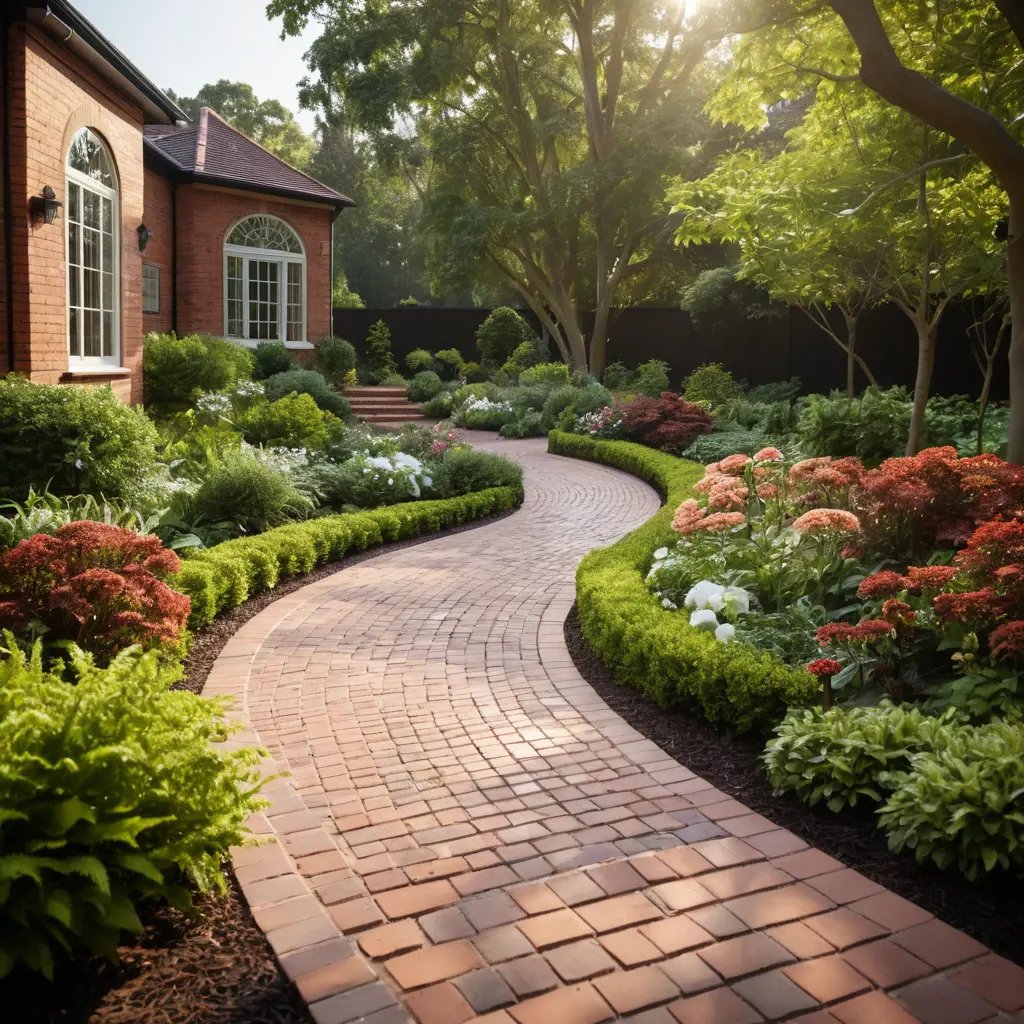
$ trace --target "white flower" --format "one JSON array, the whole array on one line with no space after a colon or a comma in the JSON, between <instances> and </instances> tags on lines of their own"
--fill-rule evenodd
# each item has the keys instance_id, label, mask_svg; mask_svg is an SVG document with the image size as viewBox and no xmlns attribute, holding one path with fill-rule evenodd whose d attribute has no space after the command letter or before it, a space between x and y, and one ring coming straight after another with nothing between
<instances>
[{"instance_id":1,"label":"white flower","mask_svg":"<svg viewBox=\"0 0 1024 1024\"><path fill-rule=\"evenodd\" d=\"M744 613L748 613L750 609L750 596L748 592L742 588L738 587L726 587L723 592L724 603L732 615Z\"/></svg>"},{"instance_id":2,"label":"white flower","mask_svg":"<svg viewBox=\"0 0 1024 1024\"><path fill-rule=\"evenodd\" d=\"M735 636L735 626L729 623L724 623L715 628L715 636L717 640L724 643L728 643L733 641Z\"/></svg>"},{"instance_id":3,"label":"white flower","mask_svg":"<svg viewBox=\"0 0 1024 1024\"><path fill-rule=\"evenodd\" d=\"M428 476L423 476L423 484L428 488L433 487L433 482L432 478Z\"/></svg>"},{"instance_id":4,"label":"white flower","mask_svg":"<svg viewBox=\"0 0 1024 1024\"><path fill-rule=\"evenodd\" d=\"M710 610L699 609L692 612L690 619L690 625L695 628L707 631L715 630L719 624L716 616L714 612Z\"/></svg>"},{"instance_id":5,"label":"white flower","mask_svg":"<svg viewBox=\"0 0 1024 1024\"><path fill-rule=\"evenodd\" d=\"M393 486L394 482L394 480L393 478L389 478L388 481L389 486Z\"/></svg>"},{"instance_id":6,"label":"white flower","mask_svg":"<svg viewBox=\"0 0 1024 1024\"><path fill-rule=\"evenodd\" d=\"M79 470L83 468L83 461L80 459L76 459L75 464L76 469L80 469Z\"/></svg>"},{"instance_id":7,"label":"white flower","mask_svg":"<svg viewBox=\"0 0 1024 1024\"><path fill-rule=\"evenodd\" d=\"M725 588L710 581L705 580L697 583L690 589L685 598L685 606L688 608L720 610L723 606L722 594Z\"/></svg>"},{"instance_id":8,"label":"white flower","mask_svg":"<svg viewBox=\"0 0 1024 1024\"><path fill-rule=\"evenodd\" d=\"M667 598L663 598L661 602L662 607L667 610L677 610L678 606L671 601L671 600Z\"/></svg>"},{"instance_id":9,"label":"white flower","mask_svg":"<svg viewBox=\"0 0 1024 1024\"><path fill-rule=\"evenodd\" d=\"M667 557L669 553L669 549L666 547L661 547L654 552L653 557L654 559L659 561Z\"/></svg>"},{"instance_id":10,"label":"white flower","mask_svg":"<svg viewBox=\"0 0 1024 1024\"><path fill-rule=\"evenodd\" d=\"M394 455L393 460L395 467L401 466L409 468L418 474L422 469L422 463L414 457L404 452L399 452Z\"/></svg>"}]
</instances>

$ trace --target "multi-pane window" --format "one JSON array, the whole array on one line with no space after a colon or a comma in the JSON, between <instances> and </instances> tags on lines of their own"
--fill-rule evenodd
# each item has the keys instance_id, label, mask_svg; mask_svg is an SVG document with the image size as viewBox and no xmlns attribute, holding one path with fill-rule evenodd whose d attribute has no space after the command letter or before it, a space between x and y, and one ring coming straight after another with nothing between
<instances>
[{"instance_id":1,"label":"multi-pane window","mask_svg":"<svg viewBox=\"0 0 1024 1024\"><path fill-rule=\"evenodd\" d=\"M305 341L305 256L300 238L283 220L267 215L255 215L243 219L232 228L225 241L225 333L229 337L253 341L272 340Z\"/></svg>"},{"instance_id":2,"label":"multi-pane window","mask_svg":"<svg viewBox=\"0 0 1024 1024\"><path fill-rule=\"evenodd\" d=\"M158 313L160 309L160 268L154 265L142 264L142 311L148 313Z\"/></svg>"},{"instance_id":3,"label":"multi-pane window","mask_svg":"<svg viewBox=\"0 0 1024 1024\"><path fill-rule=\"evenodd\" d=\"M117 246L117 192L112 162L101 140L87 128L79 131L72 141L67 162L67 264L68 350L71 363L77 365L118 363L118 342L119 269Z\"/></svg>"}]
</instances>

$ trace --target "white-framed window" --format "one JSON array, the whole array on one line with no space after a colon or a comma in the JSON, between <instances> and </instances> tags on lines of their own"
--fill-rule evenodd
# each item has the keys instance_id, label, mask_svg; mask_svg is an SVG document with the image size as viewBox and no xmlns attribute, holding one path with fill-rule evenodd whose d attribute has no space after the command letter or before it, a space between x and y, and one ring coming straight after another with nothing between
<instances>
[{"instance_id":1,"label":"white-framed window","mask_svg":"<svg viewBox=\"0 0 1024 1024\"><path fill-rule=\"evenodd\" d=\"M73 137L66 161L66 240L69 369L88 369L120 364L119 338L120 316L120 262L118 186L113 161L103 140L89 128L82 128Z\"/></svg>"},{"instance_id":2,"label":"white-framed window","mask_svg":"<svg viewBox=\"0 0 1024 1024\"><path fill-rule=\"evenodd\" d=\"M142 268L142 309L144 313L158 313L160 309L160 267L143 263Z\"/></svg>"},{"instance_id":3,"label":"white-framed window","mask_svg":"<svg viewBox=\"0 0 1024 1024\"><path fill-rule=\"evenodd\" d=\"M286 342L306 342L306 260L304 248L298 234L281 219L270 215L250 215L236 223L227 234L224 246L224 314L225 336L254 344L266 340L280 340Z\"/></svg>"}]
</instances>

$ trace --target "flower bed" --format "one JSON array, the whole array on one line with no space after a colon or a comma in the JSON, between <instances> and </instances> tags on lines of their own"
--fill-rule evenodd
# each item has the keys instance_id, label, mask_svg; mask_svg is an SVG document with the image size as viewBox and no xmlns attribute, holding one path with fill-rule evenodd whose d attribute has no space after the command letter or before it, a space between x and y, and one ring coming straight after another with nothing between
<instances>
[{"instance_id":1,"label":"flower bed","mask_svg":"<svg viewBox=\"0 0 1024 1024\"><path fill-rule=\"evenodd\" d=\"M709 720L737 730L766 729L781 719L787 707L813 703L818 687L806 670L784 665L771 656L745 646L720 643L713 634L692 626L687 618L664 608L644 582L653 551L672 539L671 523L675 508L693 493L693 488L703 474L703 467L634 443L598 440L556 431L549 435L549 452L602 463L633 473L655 486L667 500L665 506L645 524L612 546L590 553L579 565L576 580L579 611L583 636L619 681L644 690L660 705L695 704Z\"/></svg>"}]
</instances>

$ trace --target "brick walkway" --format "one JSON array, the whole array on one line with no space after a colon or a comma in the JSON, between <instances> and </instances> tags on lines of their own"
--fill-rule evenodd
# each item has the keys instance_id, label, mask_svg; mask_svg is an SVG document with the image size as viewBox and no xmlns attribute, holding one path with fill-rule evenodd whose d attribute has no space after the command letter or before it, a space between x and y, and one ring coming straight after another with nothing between
<instances>
[{"instance_id":1,"label":"brick walkway","mask_svg":"<svg viewBox=\"0 0 1024 1024\"><path fill-rule=\"evenodd\" d=\"M273 841L236 852L235 869L254 914L318 1024L417 1022L421 1024L593 1024L619 1017L643 1024L744 1024L798 1017L814 1024L970 1024L991 1019L1024 1021L1024 971L716 790L625 724L578 675L563 643L562 624L574 597L573 571L583 554L645 521L658 507L653 491L625 473L545 454L543 440L491 444L521 460L527 471L527 502L513 517L472 531L384 554L281 598L242 627L215 664L205 692L234 694L249 728L238 741L260 741L291 776L269 785L273 804L253 826Z\"/></svg>"}]
</instances>

